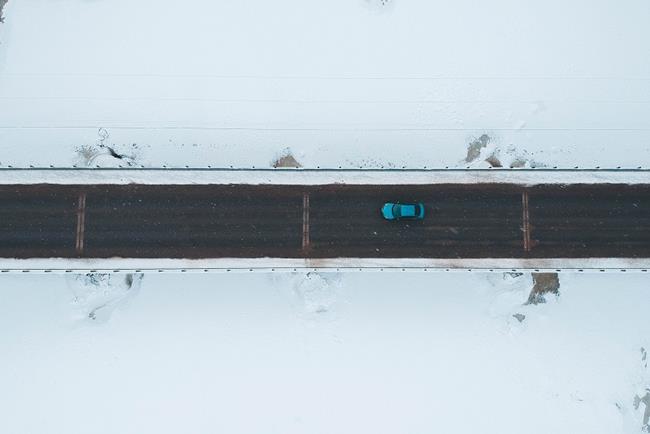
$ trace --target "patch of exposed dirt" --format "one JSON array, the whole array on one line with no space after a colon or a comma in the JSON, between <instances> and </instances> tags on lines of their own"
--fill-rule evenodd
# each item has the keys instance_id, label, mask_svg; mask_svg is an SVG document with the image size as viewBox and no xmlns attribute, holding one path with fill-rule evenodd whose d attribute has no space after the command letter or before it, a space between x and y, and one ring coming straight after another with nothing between
<instances>
[{"instance_id":1,"label":"patch of exposed dirt","mask_svg":"<svg viewBox=\"0 0 650 434\"><path fill-rule=\"evenodd\" d=\"M467 154L464 163L471 163L477 167L485 166L486 162L491 168L513 168L536 167L546 167L546 165L535 160L528 151L519 149L513 145L503 147L497 144L492 136L483 133L480 137L472 139L467 146Z\"/></svg>"},{"instance_id":2,"label":"patch of exposed dirt","mask_svg":"<svg viewBox=\"0 0 650 434\"><path fill-rule=\"evenodd\" d=\"M485 160L491 167L498 168L504 167L509 168L523 168L528 166L533 167L544 167L547 165L534 160L530 154L526 151L519 150L514 146L512 145L505 149L495 148L488 156Z\"/></svg>"},{"instance_id":3,"label":"patch of exposed dirt","mask_svg":"<svg viewBox=\"0 0 650 434\"><path fill-rule=\"evenodd\" d=\"M503 166L500 160L494 155L490 155L485 161L492 167L496 168L500 168L503 167Z\"/></svg>"},{"instance_id":4,"label":"patch of exposed dirt","mask_svg":"<svg viewBox=\"0 0 650 434\"><path fill-rule=\"evenodd\" d=\"M487 134L483 134L478 138L474 140L468 145L467 154L465 161L468 162L472 162L478 159L481 154L481 150L485 148L490 142L491 138Z\"/></svg>"},{"instance_id":5,"label":"patch of exposed dirt","mask_svg":"<svg viewBox=\"0 0 650 434\"><path fill-rule=\"evenodd\" d=\"M281 155L281 156L276 159L271 165L275 168L298 168L303 167L294 157L289 149L285 149Z\"/></svg>"},{"instance_id":6,"label":"patch of exposed dirt","mask_svg":"<svg viewBox=\"0 0 650 434\"><path fill-rule=\"evenodd\" d=\"M560 289L559 276L557 273L532 273L533 283L533 288L526 304L535 304L546 303L546 296L548 293L559 297L559 287Z\"/></svg>"}]
</instances>

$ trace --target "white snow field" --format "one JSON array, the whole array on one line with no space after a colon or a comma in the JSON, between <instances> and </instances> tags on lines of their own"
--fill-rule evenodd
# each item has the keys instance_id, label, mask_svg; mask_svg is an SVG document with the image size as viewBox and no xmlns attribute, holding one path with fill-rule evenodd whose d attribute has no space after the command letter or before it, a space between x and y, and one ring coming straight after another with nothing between
<instances>
[{"instance_id":1,"label":"white snow field","mask_svg":"<svg viewBox=\"0 0 650 434\"><path fill-rule=\"evenodd\" d=\"M124 275L90 278L66 276L3 276L0 294L0 433L130 434L153 433L370 433L619 434L641 433L645 406L642 401L650 384L647 351L650 346L648 278L641 275L561 275L560 297L548 296L546 304L524 306L531 283L530 276L469 274L319 274L269 275L145 275L126 284Z\"/></svg>"},{"instance_id":2,"label":"white snow field","mask_svg":"<svg viewBox=\"0 0 650 434\"><path fill-rule=\"evenodd\" d=\"M277 0L210 1L120 0L10 0L4 7L5 22L0 28L0 166L141 165L267 167L278 157L290 151L303 167L438 167L466 165L467 144L486 134L488 148L471 163L480 167L495 147L508 159L564 167L650 167L650 3L646 0L589 0L526 2L512 0L435 2L428 0ZM123 159L112 158L106 146L110 146Z\"/></svg>"}]
</instances>

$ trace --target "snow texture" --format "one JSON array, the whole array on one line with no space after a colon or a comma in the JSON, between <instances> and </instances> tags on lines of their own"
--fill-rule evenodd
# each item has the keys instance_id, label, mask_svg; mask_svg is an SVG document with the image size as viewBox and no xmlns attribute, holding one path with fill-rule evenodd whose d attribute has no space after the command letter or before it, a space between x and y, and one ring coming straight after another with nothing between
<instances>
[{"instance_id":1,"label":"snow texture","mask_svg":"<svg viewBox=\"0 0 650 434\"><path fill-rule=\"evenodd\" d=\"M81 319L99 322L104 322L108 320L115 309L127 303L130 298L136 295L143 277L142 273L121 275L115 274L88 273L74 275L68 282L73 295L73 303L78 307Z\"/></svg>"},{"instance_id":2,"label":"snow texture","mask_svg":"<svg viewBox=\"0 0 650 434\"><path fill-rule=\"evenodd\" d=\"M0 433L174 433L183 432L374 433L417 432L528 434L568 433L583 434L629 434L642 432L650 383L646 349L650 347L650 302L645 275L561 275L562 294L538 305L526 304L532 284L531 274L297 274L267 275L146 275L135 292L127 291L123 276L67 276L3 275L0 296L0 384ZM111 301L116 308L105 314L97 306Z\"/></svg>"},{"instance_id":3,"label":"snow texture","mask_svg":"<svg viewBox=\"0 0 650 434\"><path fill-rule=\"evenodd\" d=\"M483 136L490 139L472 164L478 167L527 165L539 161L551 167L650 167L650 9L647 0L596 0L525 2L460 0L443 4L426 0L333 0L322 2L298 0L219 2L204 0L172 1L162 0L62 0L54 2L24 0L7 2L0 31L0 166L143 165L271 167L278 154L288 147L303 167L427 167L465 166L468 147Z\"/></svg>"}]
</instances>

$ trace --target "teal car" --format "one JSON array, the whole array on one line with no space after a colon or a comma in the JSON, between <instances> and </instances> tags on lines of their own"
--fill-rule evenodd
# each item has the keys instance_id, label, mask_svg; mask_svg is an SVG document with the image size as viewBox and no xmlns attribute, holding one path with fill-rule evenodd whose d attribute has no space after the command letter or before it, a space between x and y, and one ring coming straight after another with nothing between
<instances>
[{"instance_id":1,"label":"teal car","mask_svg":"<svg viewBox=\"0 0 650 434\"><path fill-rule=\"evenodd\" d=\"M421 203L408 204L402 203L394 203L388 202L383 205L381 212L384 219L389 220L400 220L404 219L413 220L423 220L425 213L425 206Z\"/></svg>"}]
</instances>

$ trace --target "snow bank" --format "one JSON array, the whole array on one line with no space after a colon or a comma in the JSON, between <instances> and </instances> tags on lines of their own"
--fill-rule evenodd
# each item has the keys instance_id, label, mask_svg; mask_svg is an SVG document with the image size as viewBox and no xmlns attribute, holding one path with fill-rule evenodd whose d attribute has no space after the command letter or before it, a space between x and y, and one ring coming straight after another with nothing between
<instances>
[{"instance_id":1,"label":"snow bank","mask_svg":"<svg viewBox=\"0 0 650 434\"><path fill-rule=\"evenodd\" d=\"M484 169L362 170L352 170L290 169L286 168L239 170L205 168L201 169L172 168L160 169L113 168L109 169L0 169L0 184L59 184L63 185L114 184L180 185L194 184L301 185L320 185L339 184L362 185L406 185L410 184L425 185L450 184L513 184L525 186L544 184L650 184L650 170L583 170L527 169Z\"/></svg>"}]
</instances>

